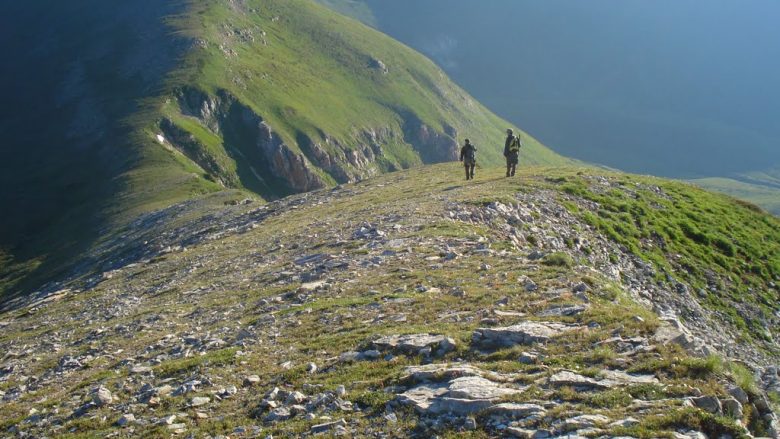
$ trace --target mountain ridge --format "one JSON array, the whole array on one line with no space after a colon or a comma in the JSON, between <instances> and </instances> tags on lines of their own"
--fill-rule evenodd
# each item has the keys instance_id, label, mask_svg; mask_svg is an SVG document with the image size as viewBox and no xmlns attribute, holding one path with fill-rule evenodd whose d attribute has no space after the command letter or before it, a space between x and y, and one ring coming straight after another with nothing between
<instances>
[{"instance_id":1,"label":"mountain ridge","mask_svg":"<svg viewBox=\"0 0 780 439\"><path fill-rule=\"evenodd\" d=\"M165 436L171 433L309 435L318 433L428 437L433 434L487 437L594 433L642 438L729 434L739 438L776 435L780 377L775 366L778 358L778 220L747 204L679 182L585 168L527 167L514 179L504 178L502 168L483 167L472 182L459 181L460 165L452 163L402 171L265 203L247 199L241 191L218 192L143 215L86 255L79 271L0 313L0 346L8 353L0 367L1 429L34 435L55 432L65 437L94 434ZM624 220L639 211L638 222Z\"/></svg>"}]
</instances>

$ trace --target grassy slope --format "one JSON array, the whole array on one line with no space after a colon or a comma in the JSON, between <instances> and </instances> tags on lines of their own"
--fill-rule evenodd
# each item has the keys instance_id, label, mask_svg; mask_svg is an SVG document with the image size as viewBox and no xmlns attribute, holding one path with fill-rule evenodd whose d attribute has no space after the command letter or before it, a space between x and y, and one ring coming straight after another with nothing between
<instances>
[{"instance_id":1,"label":"grassy slope","mask_svg":"<svg viewBox=\"0 0 780 439\"><path fill-rule=\"evenodd\" d=\"M780 188L758 183L751 183L737 179L725 178L706 178L702 179L693 180L694 183L708 189L724 193L734 197L752 202L760 206L776 215L780 215Z\"/></svg>"},{"instance_id":2,"label":"grassy slope","mask_svg":"<svg viewBox=\"0 0 780 439\"><path fill-rule=\"evenodd\" d=\"M357 136L360 128L388 128L401 133L401 114L412 114L439 132L445 123L454 126L462 137L470 137L483 148L482 156L486 163L495 164L501 160L499 149L507 123L495 116L454 84L428 59L384 35L362 24L333 12L309 0L247 2L245 8L234 8L222 2L207 2L178 24L188 35L208 41L208 49L194 51L189 60L189 69L180 71L172 83L176 85L194 85L208 91L227 90L268 121L290 146L294 147L300 133L321 142L323 132L349 147L355 147L362 141ZM529 158L535 163L555 164L568 162L533 140L529 140ZM388 145L389 154L405 167L421 163L420 154L409 150L408 145ZM249 29L255 32L255 41L242 41L226 30L226 22L230 29ZM368 67L372 57L388 65L388 75ZM236 54L227 56L223 50L227 46ZM258 29L267 33L263 38L258 35Z\"/></svg>"},{"instance_id":3,"label":"grassy slope","mask_svg":"<svg viewBox=\"0 0 780 439\"><path fill-rule=\"evenodd\" d=\"M560 180L561 188L566 193L598 203L598 211L585 211L572 207L572 211L580 215L589 223L657 267L659 280L663 279L663 272L675 273L692 286L706 308L721 313L722 318L744 331L746 337L764 338L766 329L756 315L771 315L776 312L778 296L774 282L780 279L780 230L777 219L755 206L726 196L705 191L688 184L653 178L615 174L611 176L626 190L601 191L578 177L564 177ZM648 187L635 191L630 188L637 183L659 186L669 197L659 196ZM708 271L731 280L723 284L711 286L706 280ZM750 307L738 309L734 303L747 303Z\"/></svg>"},{"instance_id":4,"label":"grassy slope","mask_svg":"<svg viewBox=\"0 0 780 439\"><path fill-rule=\"evenodd\" d=\"M144 100L139 111L127 120L134 128L133 143L137 153L127 172L117 178L124 188L116 198L112 211L114 218L127 219L139 213L207 192L218 190L219 186L204 179L202 170L180 153L160 147L154 140L157 119L163 114L171 115L170 92L180 87L197 87L210 92L227 90L263 117L286 142L295 149L297 135L303 133L319 141L323 132L352 147L359 141L355 136L357 128L390 126L399 129L399 112L413 113L430 126L441 129L442 123L448 123L483 147L480 156L486 164L499 163L504 130L509 124L494 115L455 85L430 60L373 29L331 11L309 0L259 2L248 0L243 8L224 1L211 0L192 4L186 13L169 18L168 22L180 36L208 42L207 49L194 48L170 76L161 97ZM229 162L230 154L225 151L224 139L174 111L181 127L192 133L221 161ZM556 154L529 137L527 141L526 161L536 164L565 164L573 162ZM420 156L406 145L400 144L386 147L402 165L411 166L422 163ZM369 57L376 57L388 65L390 72L386 77L365 67ZM238 41L229 30L252 29L256 41ZM235 55L226 55L219 46L235 50ZM237 172L235 161L225 167Z\"/></svg>"}]
</instances>

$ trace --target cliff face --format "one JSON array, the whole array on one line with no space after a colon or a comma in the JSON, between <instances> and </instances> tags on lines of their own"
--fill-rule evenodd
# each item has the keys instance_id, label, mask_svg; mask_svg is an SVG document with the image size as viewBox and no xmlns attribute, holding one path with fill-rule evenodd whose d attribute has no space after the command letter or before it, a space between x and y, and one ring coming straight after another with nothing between
<instances>
[{"instance_id":1,"label":"cliff face","mask_svg":"<svg viewBox=\"0 0 780 439\"><path fill-rule=\"evenodd\" d=\"M183 116L193 118L221 140L223 148L227 151L237 151L240 155L233 159L245 161L256 170L259 175L267 177L251 176L256 178L281 181L285 185L279 192L304 192L324 187L321 177L314 172L314 167L302 153L296 153L277 135L269 124L249 107L241 103L227 91L220 91L213 97L197 89L186 88L177 92L179 106ZM241 178L229 170L216 167L209 163L212 159L207 145L201 144L194 148L197 152L186 145L198 141L195 135L190 135L184 143L179 135L173 135L177 128L169 119L163 119L160 128L173 146L199 165L212 177L221 181L225 187L240 188ZM246 156L239 153L244 150L249 150L252 154Z\"/></svg>"},{"instance_id":2,"label":"cliff face","mask_svg":"<svg viewBox=\"0 0 780 439\"><path fill-rule=\"evenodd\" d=\"M280 194L304 192L325 187L331 180L340 183L355 182L385 171L393 171L424 162L441 162L458 160L457 129L445 124L440 132L424 123L413 115L405 115L398 126L374 127L354 126L350 144L346 145L320 129L317 135L321 140L316 141L302 132L288 144L261 115L227 91L221 89L213 95L195 88L187 87L175 91L178 113L174 120L164 117L158 125L163 137L169 144L198 165L209 178L228 188L241 188L244 184L243 178L260 180L264 183L277 182L275 187L268 186L264 196L273 197ZM219 150L215 151L195 134L187 131L188 122L176 124L184 118L197 123L219 141ZM218 157L223 150L236 161L243 161L257 171L243 177L235 170L220 165ZM386 154L386 147L395 143L416 156L412 162L400 164Z\"/></svg>"}]
</instances>

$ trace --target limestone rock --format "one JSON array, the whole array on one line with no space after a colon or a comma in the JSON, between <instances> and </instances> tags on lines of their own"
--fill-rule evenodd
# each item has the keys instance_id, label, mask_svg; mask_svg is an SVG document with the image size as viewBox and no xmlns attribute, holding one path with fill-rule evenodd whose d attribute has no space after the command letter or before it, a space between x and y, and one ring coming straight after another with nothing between
<instances>
[{"instance_id":1,"label":"limestone rock","mask_svg":"<svg viewBox=\"0 0 780 439\"><path fill-rule=\"evenodd\" d=\"M190 406L194 407L199 407L207 404L210 402L210 398L206 397L196 397L192 398Z\"/></svg>"},{"instance_id":2,"label":"limestone rock","mask_svg":"<svg viewBox=\"0 0 780 439\"><path fill-rule=\"evenodd\" d=\"M243 382L244 387L251 387L256 385L260 383L260 377L257 375L250 375L245 378Z\"/></svg>"},{"instance_id":3,"label":"limestone rock","mask_svg":"<svg viewBox=\"0 0 780 439\"><path fill-rule=\"evenodd\" d=\"M743 415L743 407L741 403L737 399L733 398L729 398L721 401L722 410L724 414L730 416L735 419L742 419Z\"/></svg>"},{"instance_id":4,"label":"limestone rock","mask_svg":"<svg viewBox=\"0 0 780 439\"><path fill-rule=\"evenodd\" d=\"M283 421L288 419L292 416L289 408L285 407L280 407L274 409L266 415L263 419L266 422L272 422Z\"/></svg>"},{"instance_id":5,"label":"limestone rock","mask_svg":"<svg viewBox=\"0 0 780 439\"><path fill-rule=\"evenodd\" d=\"M310 432L313 434L319 434L328 432L334 429L339 426L344 427L348 426L345 419L340 419L340 420L332 422L315 425L311 427Z\"/></svg>"},{"instance_id":6,"label":"limestone rock","mask_svg":"<svg viewBox=\"0 0 780 439\"><path fill-rule=\"evenodd\" d=\"M653 375L641 375L629 374L621 371L611 370L603 370L600 375L604 378L602 381L607 381L613 383L616 385L627 385L650 384L658 384L659 380Z\"/></svg>"},{"instance_id":7,"label":"limestone rock","mask_svg":"<svg viewBox=\"0 0 780 439\"><path fill-rule=\"evenodd\" d=\"M640 421L638 419L631 417L622 420L616 421L609 424L609 427L614 428L630 428L639 425Z\"/></svg>"},{"instance_id":8,"label":"limestone rock","mask_svg":"<svg viewBox=\"0 0 780 439\"><path fill-rule=\"evenodd\" d=\"M519 362L523 364L528 364L528 365L537 363L539 359L539 355L535 353L524 352L523 351L518 359Z\"/></svg>"},{"instance_id":9,"label":"limestone rock","mask_svg":"<svg viewBox=\"0 0 780 439\"><path fill-rule=\"evenodd\" d=\"M503 418L516 419L526 418L530 416L544 415L546 411L542 406L534 404L502 403L490 407L486 411L487 414Z\"/></svg>"},{"instance_id":10,"label":"limestone rock","mask_svg":"<svg viewBox=\"0 0 780 439\"><path fill-rule=\"evenodd\" d=\"M297 391L292 391L294 392L290 392L286 399L286 403L289 404L299 404L305 401L307 396L302 393Z\"/></svg>"},{"instance_id":11,"label":"limestone rock","mask_svg":"<svg viewBox=\"0 0 780 439\"><path fill-rule=\"evenodd\" d=\"M713 396L702 396L700 397L692 398L691 401L695 406L701 409L710 413L717 414L722 413L722 406L720 401L717 397Z\"/></svg>"},{"instance_id":12,"label":"limestone rock","mask_svg":"<svg viewBox=\"0 0 780 439\"><path fill-rule=\"evenodd\" d=\"M111 392L106 388L101 386L93 390L92 395L92 400L96 406L100 407L109 404L113 401L113 397Z\"/></svg>"},{"instance_id":13,"label":"limestone rock","mask_svg":"<svg viewBox=\"0 0 780 439\"><path fill-rule=\"evenodd\" d=\"M411 380L417 382L429 381L435 379L446 380L466 376L483 376L484 372L476 367L468 365L430 364L421 366L411 366L406 368L406 376L403 380Z\"/></svg>"},{"instance_id":14,"label":"limestone rock","mask_svg":"<svg viewBox=\"0 0 780 439\"><path fill-rule=\"evenodd\" d=\"M732 386L728 388L728 393L741 404L745 404L749 403L749 397L747 393L743 389L738 386Z\"/></svg>"},{"instance_id":15,"label":"limestone rock","mask_svg":"<svg viewBox=\"0 0 780 439\"><path fill-rule=\"evenodd\" d=\"M592 415L582 415L563 421L561 428L565 431L579 430L597 427L595 426L609 423L610 419L603 415Z\"/></svg>"},{"instance_id":16,"label":"limestone rock","mask_svg":"<svg viewBox=\"0 0 780 439\"><path fill-rule=\"evenodd\" d=\"M471 339L478 344L483 346L494 347L508 347L520 344L528 345L538 343L545 343L549 341L553 338L570 331L577 329L577 326L571 326L558 323L544 322L531 322L527 321L509 327L489 328L481 328L476 330Z\"/></svg>"},{"instance_id":17,"label":"limestone rock","mask_svg":"<svg viewBox=\"0 0 780 439\"><path fill-rule=\"evenodd\" d=\"M428 348L438 356L441 356L455 349L456 343L454 339L442 335L420 334L412 334L410 335L394 335L380 338L371 344L378 350L417 355L424 349Z\"/></svg>"},{"instance_id":18,"label":"limestone rock","mask_svg":"<svg viewBox=\"0 0 780 439\"><path fill-rule=\"evenodd\" d=\"M548 383L552 386L557 387L567 386L577 388L584 388L600 390L605 390L613 387L612 383L607 382L603 382L568 371L562 371L555 374L548 379Z\"/></svg>"},{"instance_id":19,"label":"limestone rock","mask_svg":"<svg viewBox=\"0 0 780 439\"><path fill-rule=\"evenodd\" d=\"M482 377L480 371L469 367L460 369L469 375L461 376L453 372L458 369L449 369L441 366L437 369L428 369L434 374L417 376L419 377L438 378L439 382L422 384L412 388L399 395L397 399L399 403L410 406L422 414L433 414L452 413L460 416L464 416L480 412L494 405L496 401L509 396L521 393L521 389L506 386ZM435 374L436 370L446 372L440 376Z\"/></svg>"},{"instance_id":20,"label":"limestone rock","mask_svg":"<svg viewBox=\"0 0 780 439\"><path fill-rule=\"evenodd\" d=\"M135 416L131 413L127 413L129 414L124 414L116 423L118 426L123 427L135 422L136 420Z\"/></svg>"},{"instance_id":21,"label":"limestone rock","mask_svg":"<svg viewBox=\"0 0 780 439\"><path fill-rule=\"evenodd\" d=\"M563 316L574 316L580 314L588 309L588 307L584 305L568 305L564 306L558 306L549 308L538 315L542 317Z\"/></svg>"},{"instance_id":22,"label":"limestone rock","mask_svg":"<svg viewBox=\"0 0 780 439\"><path fill-rule=\"evenodd\" d=\"M522 392L520 390L502 387L495 383L487 379L480 377L460 377L449 382L449 389L448 396L455 398L469 399L473 400L480 399L494 400Z\"/></svg>"}]
</instances>

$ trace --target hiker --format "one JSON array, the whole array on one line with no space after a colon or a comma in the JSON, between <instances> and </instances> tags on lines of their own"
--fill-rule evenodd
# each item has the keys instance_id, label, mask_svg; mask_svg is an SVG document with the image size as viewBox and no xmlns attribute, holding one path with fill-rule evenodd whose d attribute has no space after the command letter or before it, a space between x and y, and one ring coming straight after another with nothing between
<instances>
[{"instance_id":1,"label":"hiker","mask_svg":"<svg viewBox=\"0 0 780 439\"><path fill-rule=\"evenodd\" d=\"M466 174L466 180L474 179L474 172L476 164L476 156L477 148L472 144L471 144L469 139L465 139L465 145L461 149L460 157L460 161L464 163Z\"/></svg>"},{"instance_id":2,"label":"hiker","mask_svg":"<svg viewBox=\"0 0 780 439\"><path fill-rule=\"evenodd\" d=\"M507 138L505 142L504 155L506 159L507 169L506 177L515 176L516 168L519 162L519 156L520 150L523 145L520 135L515 136L512 129L507 129Z\"/></svg>"}]
</instances>

